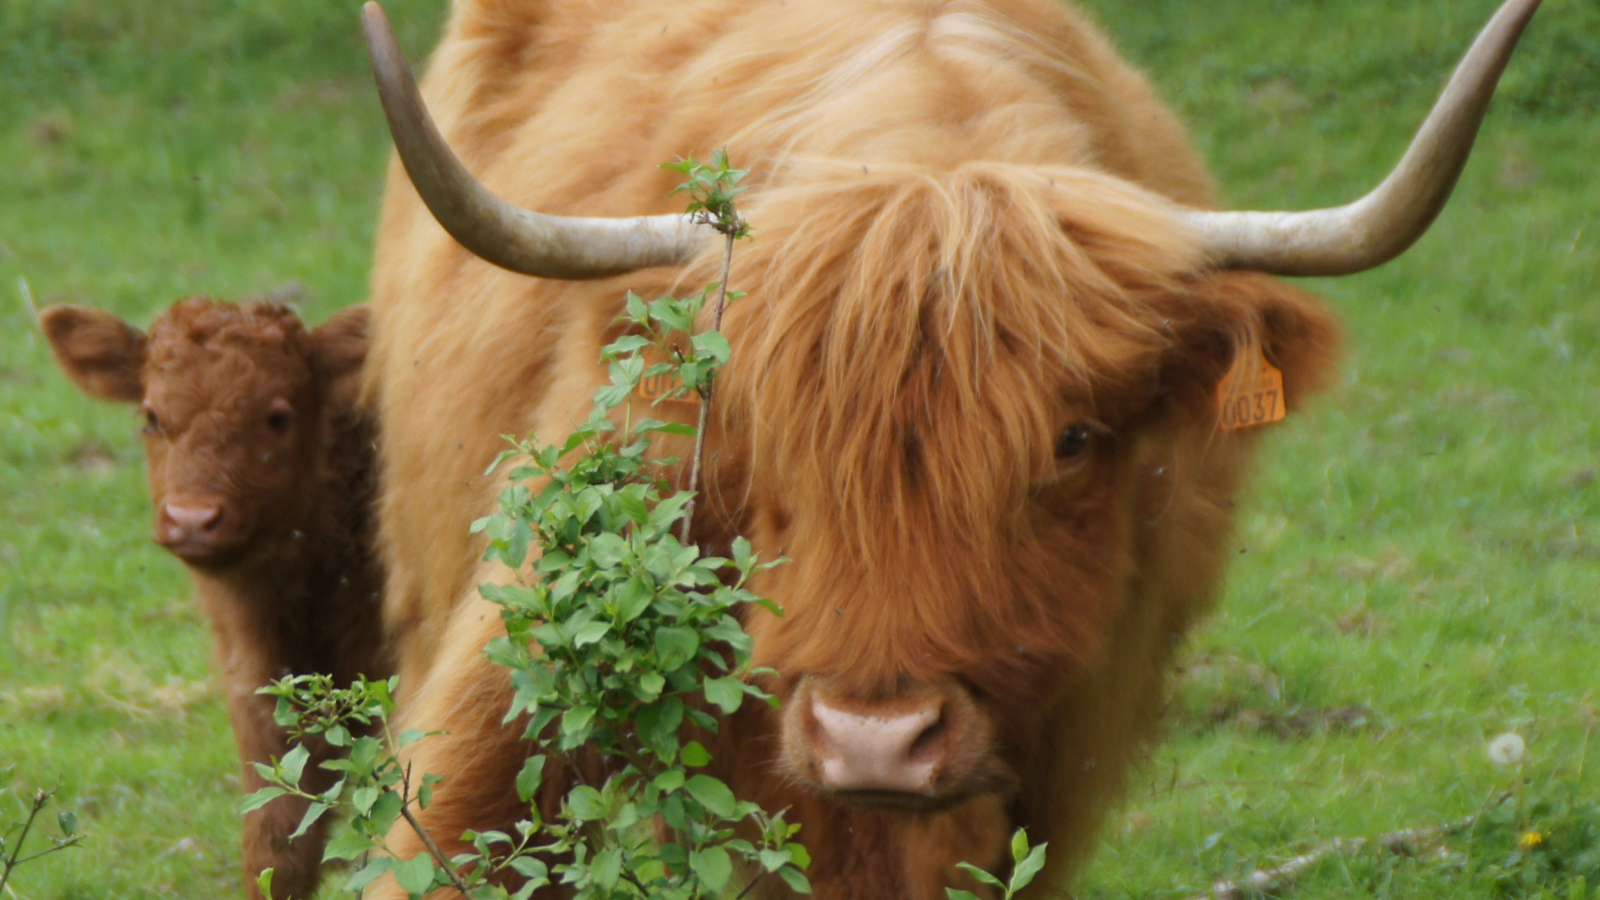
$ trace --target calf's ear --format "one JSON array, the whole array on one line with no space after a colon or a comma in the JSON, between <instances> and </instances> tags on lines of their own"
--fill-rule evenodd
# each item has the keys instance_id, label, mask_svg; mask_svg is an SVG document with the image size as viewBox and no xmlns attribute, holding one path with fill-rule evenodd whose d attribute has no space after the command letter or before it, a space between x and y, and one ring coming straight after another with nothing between
<instances>
[{"instance_id":1,"label":"calf's ear","mask_svg":"<svg viewBox=\"0 0 1600 900\"><path fill-rule=\"evenodd\" d=\"M147 351L147 340L145 335L113 314L91 307L72 305L54 305L41 310L39 322L59 366L78 387L87 394L105 400L138 403L143 397L142 371Z\"/></svg>"},{"instance_id":2,"label":"calf's ear","mask_svg":"<svg viewBox=\"0 0 1600 900\"><path fill-rule=\"evenodd\" d=\"M316 367L331 396L342 402L353 402L359 387L359 375L367 353L368 346L369 312L365 304L349 307L339 312L313 331L311 335Z\"/></svg>"}]
</instances>

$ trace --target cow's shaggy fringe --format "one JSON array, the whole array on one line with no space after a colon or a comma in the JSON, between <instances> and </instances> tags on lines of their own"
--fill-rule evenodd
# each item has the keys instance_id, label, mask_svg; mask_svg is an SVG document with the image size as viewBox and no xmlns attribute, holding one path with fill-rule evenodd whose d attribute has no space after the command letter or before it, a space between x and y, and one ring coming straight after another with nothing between
<instances>
[{"instance_id":1,"label":"cow's shaggy fringe","mask_svg":"<svg viewBox=\"0 0 1600 900\"><path fill-rule=\"evenodd\" d=\"M740 714L711 749L740 796L796 810L819 898L941 898L959 860L994 866L1015 824L1049 845L1057 885L1155 729L1172 650L1219 585L1235 498L1254 434L1217 432L1215 387L1231 361L1269 358L1284 371L1291 412L1326 373L1337 337L1331 319L1310 297L1259 275L1210 273L1168 204L1207 205L1210 183L1173 117L1082 17L1051 0L981 3L699 0L659 5L627 0L460 0L424 86L445 135L484 184L513 202L552 213L610 215L670 212L672 177L656 164L724 144L754 172L742 202L756 239L735 255L733 279L750 294L727 314L732 361L717 383L695 538L710 549L743 532L764 555L794 558L753 587L786 607L786 617L750 616L756 662L779 669L771 689L788 699L801 677L841 698L890 698L906 684L956 684L983 723L984 759L968 759L983 788L943 809L914 813L837 803L814 791L776 714ZM401 659L404 724L451 732L418 746L415 769L447 776L423 823L446 845L466 828L503 827L518 814L509 784L525 751L501 718L509 698L504 672L483 661L480 648L501 630L495 609L471 598L474 584L504 576L481 564L466 525L492 507L495 485L480 474L505 433L565 434L606 376L596 361L628 288L648 297L717 279L720 245L687 267L577 284L516 277L470 257L438 228L395 166L390 175L374 274L375 345L366 385L385 423L381 538L391 574L385 613ZM1075 423L1095 430L1094 449L1082 463L1058 464L1054 438Z\"/></svg>"}]
</instances>

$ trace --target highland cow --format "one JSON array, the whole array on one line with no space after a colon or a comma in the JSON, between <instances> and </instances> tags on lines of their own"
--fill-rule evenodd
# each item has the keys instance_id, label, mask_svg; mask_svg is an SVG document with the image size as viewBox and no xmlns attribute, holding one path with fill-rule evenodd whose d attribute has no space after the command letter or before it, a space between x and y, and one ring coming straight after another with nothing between
<instances>
[{"instance_id":1,"label":"highland cow","mask_svg":"<svg viewBox=\"0 0 1600 900\"><path fill-rule=\"evenodd\" d=\"M353 306L310 332L288 308L272 303L227 304L194 297L175 304L143 333L108 312L82 306L54 306L41 311L40 323L60 366L80 389L94 397L139 405L147 454L148 478L155 515L153 539L184 562L214 634L214 663L223 683L247 792L264 786L251 764L283 756L291 746L287 733L274 719L274 701L256 689L289 674L327 673L341 683L391 672L381 638L380 596L382 575L372 548L371 506L376 485L372 422L355 405L357 377L367 349L367 311ZM271 866L274 898L310 898L317 884L327 823L320 822L298 840L289 840L308 804L285 796L245 816L242 857L248 895L257 900L256 874ZM310 791L326 790L335 777L317 765L336 751L319 740L306 741L311 754L303 784Z\"/></svg>"},{"instance_id":2,"label":"highland cow","mask_svg":"<svg viewBox=\"0 0 1600 900\"><path fill-rule=\"evenodd\" d=\"M512 689L481 651L503 627L473 586L500 577L467 525L493 509L498 484L481 473L507 432L555 439L584 417L628 289L648 297L717 280L721 248L704 227L677 215L663 161L724 147L752 173L742 205L756 237L734 254L732 281L750 294L726 314L732 360L717 384L693 539L712 553L742 533L765 555L794 559L751 583L786 609L782 618L752 608L743 619L783 711L749 707L728 719L710 749L737 793L802 823L817 898L939 900L949 885L981 891L956 863L999 868L1014 827L1051 844L1044 889L1061 885L1155 732L1175 648L1214 599L1223 574L1236 496L1263 422L1298 410L1331 369L1338 329L1321 302L1269 275L1349 274L1384 263L1418 239L1448 198L1504 63L1538 0L1510 0L1484 32L1393 176L1349 207L1305 212L1216 212L1210 180L1174 116L1078 10L1056 0L685 0L458 0L420 95L377 7L367 4L367 34L401 164L391 165L374 266L374 345L365 380L381 414L384 474L379 538L391 567L384 616L397 648L406 725L449 732L417 746L409 763L446 777L420 821L450 853L466 828L504 828L520 811L512 781L527 751L519 724L503 722ZM402 824L391 841L408 856L417 838ZM1241 401L1227 394L1238 383L1272 385Z\"/></svg>"}]
</instances>

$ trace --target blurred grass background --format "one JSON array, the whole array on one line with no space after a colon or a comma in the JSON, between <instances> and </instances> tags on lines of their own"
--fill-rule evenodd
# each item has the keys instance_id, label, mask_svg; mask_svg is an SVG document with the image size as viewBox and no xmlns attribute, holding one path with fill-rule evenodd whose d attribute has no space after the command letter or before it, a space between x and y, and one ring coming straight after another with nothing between
<instances>
[{"instance_id":1,"label":"blurred grass background","mask_svg":"<svg viewBox=\"0 0 1600 900\"><path fill-rule=\"evenodd\" d=\"M1447 857L1403 861L1373 853L1317 866L1295 890L1300 897L1532 895L1600 862L1600 644L1600 177L1600 0L1550 0L1514 59L1457 196L1430 235L1403 259L1371 274L1311 284L1346 316L1350 346L1341 381L1316 408L1277 427L1240 523L1239 554L1220 613L1190 643L1169 730L1081 886L1081 897L1181 897L1329 839L1457 820L1509 789L1521 804L1504 828L1552 834L1544 848L1512 859L1487 831L1449 842ZM0 0L0 655L0 822L15 819L23 789L56 786L90 835L85 847L22 868L9 886L20 899L238 896L235 753L219 698L209 685L206 632L177 563L150 544L141 457L131 412L82 399L55 370L18 297L23 277L41 302L91 302L143 324L181 295L300 294L309 321L362 299L387 141L358 38L357 3L305 0ZM1115 39L1189 121L1231 204L1281 209L1342 202L1375 181L1394 160L1493 2L1371 0L1334 4L1263 0L1088 0ZM389 0L386 7L414 59L438 37L443 0ZM1513 728L1528 739L1529 760L1519 773L1495 768L1483 752L1487 738Z\"/></svg>"}]
</instances>

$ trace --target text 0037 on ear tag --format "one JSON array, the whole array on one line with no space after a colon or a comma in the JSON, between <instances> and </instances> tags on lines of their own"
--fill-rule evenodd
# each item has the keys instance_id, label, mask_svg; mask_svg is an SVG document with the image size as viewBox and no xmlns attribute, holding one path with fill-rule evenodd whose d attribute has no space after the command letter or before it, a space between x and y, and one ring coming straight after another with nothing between
<instances>
[{"instance_id":1,"label":"text 0037 on ear tag","mask_svg":"<svg viewBox=\"0 0 1600 900\"><path fill-rule=\"evenodd\" d=\"M1282 420L1286 414L1282 372L1262 355L1252 360L1238 356L1218 386L1219 419L1218 424L1221 429L1233 430L1269 424Z\"/></svg>"}]
</instances>

